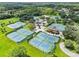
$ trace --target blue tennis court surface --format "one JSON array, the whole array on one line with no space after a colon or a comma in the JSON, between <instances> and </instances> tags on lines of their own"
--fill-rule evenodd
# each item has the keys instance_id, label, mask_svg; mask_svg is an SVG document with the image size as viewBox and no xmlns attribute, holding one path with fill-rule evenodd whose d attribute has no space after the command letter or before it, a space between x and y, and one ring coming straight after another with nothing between
<instances>
[{"instance_id":1,"label":"blue tennis court surface","mask_svg":"<svg viewBox=\"0 0 79 59\"><path fill-rule=\"evenodd\" d=\"M16 42L19 42L25 38L26 37L24 37L16 32L14 32L12 33L7 35L7 37Z\"/></svg>"},{"instance_id":2,"label":"blue tennis court surface","mask_svg":"<svg viewBox=\"0 0 79 59\"><path fill-rule=\"evenodd\" d=\"M35 46L35 47L40 45L41 43L41 41L36 40L32 40L31 39L30 44Z\"/></svg>"},{"instance_id":3,"label":"blue tennis court surface","mask_svg":"<svg viewBox=\"0 0 79 59\"><path fill-rule=\"evenodd\" d=\"M30 44L44 52L46 52L46 53L51 52L51 49L52 51L55 47L55 43L59 41L59 37L54 37L56 36L49 35L43 32L40 32L38 35L29 41Z\"/></svg>"},{"instance_id":4,"label":"blue tennis court surface","mask_svg":"<svg viewBox=\"0 0 79 59\"><path fill-rule=\"evenodd\" d=\"M26 24L22 22L16 22L16 23L8 25L8 27L15 29L20 27Z\"/></svg>"},{"instance_id":5,"label":"blue tennis court surface","mask_svg":"<svg viewBox=\"0 0 79 59\"><path fill-rule=\"evenodd\" d=\"M7 37L16 42L20 42L21 41L27 37L29 36L27 35L30 35L34 32L29 31L25 29L19 29L18 31L14 32L11 33L7 35ZM22 33L21 34L21 32L22 32Z\"/></svg>"},{"instance_id":6,"label":"blue tennis court surface","mask_svg":"<svg viewBox=\"0 0 79 59\"><path fill-rule=\"evenodd\" d=\"M43 43L39 45L39 49L45 52L51 52L49 51L50 49L50 45L46 43Z\"/></svg>"},{"instance_id":7,"label":"blue tennis court surface","mask_svg":"<svg viewBox=\"0 0 79 59\"><path fill-rule=\"evenodd\" d=\"M47 28L54 29L55 29L62 32L63 31L65 30L65 26L61 24L53 24L51 25Z\"/></svg>"},{"instance_id":8,"label":"blue tennis court surface","mask_svg":"<svg viewBox=\"0 0 79 59\"><path fill-rule=\"evenodd\" d=\"M39 37L40 40L46 40L50 42L55 43L59 41L59 37L54 36L46 34L47 33L40 32L42 33L40 33L36 36Z\"/></svg>"},{"instance_id":9,"label":"blue tennis court surface","mask_svg":"<svg viewBox=\"0 0 79 59\"><path fill-rule=\"evenodd\" d=\"M47 43L43 43L39 45L39 49L47 53L51 52L55 47L55 44L51 43L53 44Z\"/></svg>"},{"instance_id":10,"label":"blue tennis court surface","mask_svg":"<svg viewBox=\"0 0 79 59\"><path fill-rule=\"evenodd\" d=\"M18 31L17 29L17 32L25 36L32 34L34 32L27 30L23 29L19 29Z\"/></svg>"}]
</instances>

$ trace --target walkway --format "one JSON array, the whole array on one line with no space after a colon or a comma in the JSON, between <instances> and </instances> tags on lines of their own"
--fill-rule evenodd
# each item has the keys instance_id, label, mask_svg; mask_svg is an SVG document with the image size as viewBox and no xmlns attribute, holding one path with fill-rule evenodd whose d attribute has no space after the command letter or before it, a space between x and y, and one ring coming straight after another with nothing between
<instances>
[{"instance_id":1,"label":"walkway","mask_svg":"<svg viewBox=\"0 0 79 59\"><path fill-rule=\"evenodd\" d=\"M71 52L71 51L66 48L65 49L64 42L61 42L60 45L61 50L69 56L72 57L79 57L79 54Z\"/></svg>"}]
</instances>

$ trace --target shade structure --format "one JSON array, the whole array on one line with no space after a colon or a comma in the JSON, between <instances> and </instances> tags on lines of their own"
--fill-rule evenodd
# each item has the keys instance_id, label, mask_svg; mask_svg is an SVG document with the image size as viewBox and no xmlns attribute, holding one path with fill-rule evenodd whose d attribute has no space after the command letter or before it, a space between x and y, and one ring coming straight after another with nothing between
<instances>
[{"instance_id":1,"label":"shade structure","mask_svg":"<svg viewBox=\"0 0 79 59\"><path fill-rule=\"evenodd\" d=\"M63 31L65 30L65 26L62 24L53 24L51 25L47 28L54 29L55 29L62 32Z\"/></svg>"}]
</instances>

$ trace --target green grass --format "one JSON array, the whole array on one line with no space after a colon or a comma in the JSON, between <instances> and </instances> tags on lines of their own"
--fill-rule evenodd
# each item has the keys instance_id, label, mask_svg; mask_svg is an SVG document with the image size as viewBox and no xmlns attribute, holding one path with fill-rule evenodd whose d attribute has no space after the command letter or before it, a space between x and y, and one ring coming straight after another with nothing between
<instances>
[{"instance_id":1,"label":"green grass","mask_svg":"<svg viewBox=\"0 0 79 59\"><path fill-rule=\"evenodd\" d=\"M45 53L34 47L27 42L25 41L20 43L22 44L21 45L25 47L26 47L27 53L29 56L36 57L44 57L48 55L48 54Z\"/></svg>"},{"instance_id":2,"label":"green grass","mask_svg":"<svg viewBox=\"0 0 79 59\"><path fill-rule=\"evenodd\" d=\"M11 54L9 53L13 51L12 50L16 48L20 45L21 46L24 46L26 48L27 52L28 55L34 57L43 57L48 55L44 53L32 46L28 43L29 42L24 41L20 43L19 44L18 46L17 43L14 42L6 37L7 36L2 35L2 37L0 34L0 56L9 56Z\"/></svg>"},{"instance_id":3,"label":"green grass","mask_svg":"<svg viewBox=\"0 0 79 59\"><path fill-rule=\"evenodd\" d=\"M54 54L58 57L68 57L68 55L67 55L60 49L59 44L58 42L56 45L55 53Z\"/></svg>"},{"instance_id":4,"label":"green grass","mask_svg":"<svg viewBox=\"0 0 79 59\"><path fill-rule=\"evenodd\" d=\"M10 23L8 22L11 21L15 22L19 20L19 18L17 18L13 17L15 18L3 19L5 20L0 20L0 23L5 23L6 25Z\"/></svg>"},{"instance_id":5,"label":"green grass","mask_svg":"<svg viewBox=\"0 0 79 59\"><path fill-rule=\"evenodd\" d=\"M0 41L0 56L9 56L9 53L14 49L19 46L14 42L4 36L3 36L1 37L0 38L1 38ZM18 44L21 46L24 46L26 48L27 52L28 55L34 57L44 57L49 55L45 53L34 47L27 42L25 41L22 42ZM58 44L57 43L55 51L55 55L59 57L66 57L67 55L63 53L60 49ZM52 55L53 55L53 54L52 53Z\"/></svg>"},{"instance_id":6,"label":"green grass","mask_svg":"<svg viewBox=\"0 0 79 59\"><path fill-rule=\"evenodd\" d=\"M12 31L14 30L6 26L10 23L8 22L11 21L15 22L19 20L19 18L10 18L8 19L0 20L0 23L4 23L5 24L4 27L1 27L0 25L0 28L3 28L1 29L5 28L7 32L4 33L7 33ZM3 34L0 30L0 35Z\"/></svg>"},{"instance_id":7,"label":"green grass","mask_svg":"<svg viewBox=\"0 0 79 59\"><path fill-rule=\"evenodd\" d=\"M20 45L25 47L27 51L27 54L30 56L34 57L39 56L37 57L41 56L39 57L43 56L41 57L46 56L48 55L44 53L34 47L30 45L29 44L28 42L24 41L20 43L19 44L19 45L8 38L7 37L6 35L5 37L5 33L1 33L0 31L0 56L10 56L10 55L13 50L14 49L18 47ZM0 23L3 23L8 24L10 20L11 21L12 21L16 22L19 18L9 18L11 19L0 20ZM7 27L7 25L3 26L6 28L8 32L13 31L13 30ZM27 25L23 27L26 29L28 29Z\"/></svg>"},{"instance_id":8,"label":"green grass","mask_svg":"<svg viewBox=\"0 0 79 59\"><path fill-rule=\"evenodd\" d=\"M5 36L4 35L0 35L0 56L8 56L9 54L8 53L13 49L18 46L17 45L17 44L9 39Z\"/></svg>"},{"instance_id":9,"label":"green grass","mask_svg":"<svg viewBox=\"0 0 79 59\"><path fill-rule=\"evenodd\" d=\"M13 50L14 49L19 47L17 46L24 46L26 48L27 52L28 55L32 57L45 57L53 55L53 52L51 55L45 53L34 47L27 42L26 41L26 40L23 41L18 44L11 40L12 39L6 38L8 37L4 34L6 33L1 33L0 31L0 56L3 57L10 56L10 55ZM57 56L62 57L66 57L67 55L62 52L59 46L59 44L56 45L55 53L54 54ZM11 19L1 20L0 19L0 23L3 23L8 24L8 20L9 22L10 20L15 22L19 20L19 18L9 18ZM10 32L14 30L12 29L8 28L6 24L5 28L7 29L7 32ZM29 29L26 24L23 28L30 30Z\"/></svg>"},{"instance_id":10,"label":"green grass","mask_svg":"<svg viewBox=\"0 0 79 59\"><path fill-rule=\"evenodd\" d=\"M0 31L0 56L9 56L10 50L11 52L13 48L14 49L15 47L19 47L18 46L15 42L11 41L8 37L7 39L7 36L4 35L7 33L13 31L13 30L7 27L7 24L9 24L9 21L17 22L16 21L20 19L18 18L9 18L11 19L0 20L0 23L5 23L4 27L1 27L0 25L0 28L6 28L7 32L3 33Z\"/></svg>"}]
</instances>

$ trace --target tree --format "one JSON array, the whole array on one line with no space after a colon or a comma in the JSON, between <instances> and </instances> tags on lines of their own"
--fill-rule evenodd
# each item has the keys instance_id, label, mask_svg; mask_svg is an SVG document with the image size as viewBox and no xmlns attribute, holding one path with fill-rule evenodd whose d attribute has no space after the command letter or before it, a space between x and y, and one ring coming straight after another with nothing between
<instances>
[{"instance_id":1,"label":"tree","mask_svg":"<svg viewBox=\"0 0 79 59\"><path fill-rule=\"evenodd\" d=\"M78 45L79 43L79 35L77 39L76 37L76 41Z\"/></svg>"},{"instance_id":2,"label":"tree","mask_svg":"<svg viewBox=\"0 0 79 59\"><path fill-rule=\"evenodd\" d=\"M14 16L7 13L7 14L2 13L1 15L0 13L0 19L5 19L9 18L14 17Z\"/></svg>"},{"instance_id":3,"label":"tree","mask_svg":"<svg viewBox=\"0 0 79 59\"><path fill-rule=\"evenodd\" d=\"M79 45L76 45L75 49L78 54L79 52Z\"/></svg>"},{"instance_id":4,"label":"tree","mask_svg":"<svg viewBox=\"0 0 79 59\"><path fill-rule=\"evenodd\" d=\"M67 15L66 14L64 11L62 11L58 14L60 14L62 18L66 18Z\"/></svg>"},{"instance_id":5,"label":"tree","mask_svg":"<svg viewBox=\"0 0 79 59\"><path fill-rule=\"evenodd\" d=\"M52 25L50 24L54 23L54 19L50 18L48 19L47 20L48 25Z\"/></svg>"},{"instance_id":6,"label":"tree","mask_svg":"<svg viewBox=\"0 0 79 59\"><path fill-rule=\"evenodd\" d=\"M26 26L31 30L33 30L35 27L36 26L32 23L30 23Z\"/></svg>"},{"instance_id":7,"label":"tree","mask_svg":"<svg viewBox=\"0 0 79 59\"><path fill-rule=\"evenodd\" d=\"M28 20L33 19L33 16L29 15L31 16L25 15L21 17L20 18L21 21L25 21Z\"/></svg>"},{"instance_id":8,"label":"tree","mask_svg":"<svg viewBox=\"0 0 79 59\"><path fill-rule=\"evenodd\" d=\"M38 10L40 10L40 13L44 15L50 15L56 12L51 8L47 7L38 7Z\"/></svg>"},{"instance_id":9,"label":"tree","mask_svg":"<svg viewBox=\"0 0 79 59\"><path fill-rule=\"evenodd\" d=\"M25 47L21 46L21 47L14 49L13 50L11 54L11 56L16 57L28 57L27 52Z\"/></svg>"},{"instance_id":10,"label":"tree","mask_svg":"<svg viewBox=\"0 0 79 59\"><path fill-rule=\"evenodd\" d=\"M78 31L77 27L75 27L71 25L67 24L64 32L63 33L65 37L65 38L74 40L76 37L77 36L78 36L76 32L77 31Z\"/></svg>"},{"instance_id":11,"label":"tree","mask_svg":"<svg viewBox=\"0 0 79 59\"><path fill-rule=\"evenodd\" d=\"M76 35L75 41L78 45L79 43L79 32L77 30Z\"/></svg>"},{"instance_id":12,"label":"tree","mask_svg":"<svg viewBox=\"0 0 79 59\"><path fill-rule=\"evenodd\" d=\"M75 13L74 11L71 11L69 15L70 18L74 21L78 23L79 23L79 13Z\"/></svg>"},{"instance_id":13,"label":"tree","mask_svg":"<svg viewBox=\"0 0 79 59\"><path fill-rule=\"evenodd\" d=\"M73 50L74 48L73 42L70 40L66 40L65 43L65 47L69 49Z\"/></svg>"},{"instance_id":14,"label":"tree","mask_svg":"<svg viewBox=\"0 0 79 59\"><path fill-rule=\"evenodd\" d=\"M74 25L74 21L72 19L68 18L64 18L63 23L64 21L64 24Z\"/></svg>"}]
</instances>

